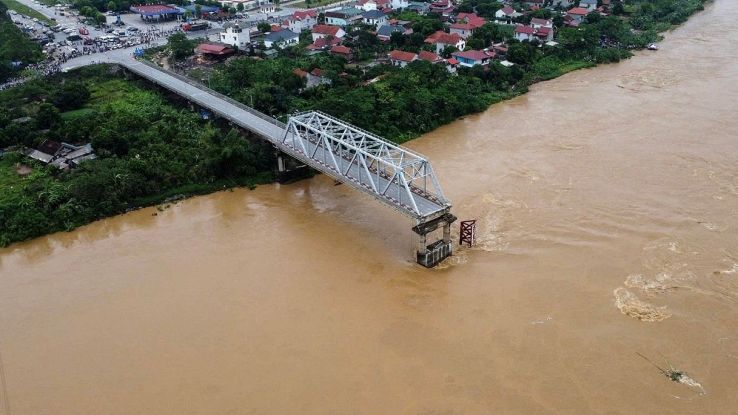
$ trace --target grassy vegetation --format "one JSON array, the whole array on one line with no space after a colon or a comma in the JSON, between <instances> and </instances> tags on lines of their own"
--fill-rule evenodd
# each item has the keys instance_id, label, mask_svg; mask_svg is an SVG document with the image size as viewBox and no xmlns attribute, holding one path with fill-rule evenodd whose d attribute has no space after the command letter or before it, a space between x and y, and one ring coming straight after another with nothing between
<instances>
[{"instance_id":1,"label":"grassy vegetation","mask_svg":"<svg viewBox=\"0 0 738 415\"><path fill-rule=\"evenodd\" d=\"M72 229L100 218L124 212L131 209L160 202L168 198L207 193L235 186L252 186L272 180L273 153L270 147L260 140L250 140L234 130L202 120L196 113L174 107L157 92L146 89L144 83L127 82L111 73L111 67L97 65L42 81L30 81L22 86L0 92L0 148L11 145L34 147L46 139L75 144L91 143L99 159L87 161L69 172L43 165L17 153L4 154L0 163L0 246L52 232ZM20 163L32 168L21 176L17 171ZM30 121L20 124L14 120L22 117L31 117Z\"/></svg>"},{"instance_id":2,"label":"grassy vegetation","mask_svg":"<svg viewBox=\"0 0 738 415\"><path fill-rule=\"evenodd\" d=\"M30 17L33 18L37 18L41 21L51 24L54 22L39 12L15 0L0 0L0 3L2 3L9 9Z\"/></svg>"},{"instance_id":3,"label":"grassy vegetation","mask_svg":"<svg viewBox=\"0 0 738 415\"><path fill-rule=\"evenodd\" d=\"M40 46L36 43L30 40L10 19L6 13L6 8L4 4L0 2L0 82L5 81L8 77L16 76L21 69L26 65L37 62L43 58ZM21 66L15 66L12 62L20 62Z\"/></svg>"}]
</instances>

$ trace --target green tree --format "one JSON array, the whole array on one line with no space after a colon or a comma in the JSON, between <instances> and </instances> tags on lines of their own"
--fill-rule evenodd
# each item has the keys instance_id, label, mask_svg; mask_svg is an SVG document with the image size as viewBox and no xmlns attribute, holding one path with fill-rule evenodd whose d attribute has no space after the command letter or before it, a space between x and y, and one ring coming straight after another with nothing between
<instances>
[{"instance_id":1,"label":"green tree","mask_svg":"<svg viewBox=\"0 0 738 415\"><path fill-rule=\"evenodd\" d=\"M42 103L39 107L36 116L36 121L39 128L51 128L56 126L61 122L61 117L58 109L53 105L49 103Z\"/></svg>"},{"instance_id":2,"label":"green tree","mask_svg":"<svg viewBox=\"0 0 738 415\"><path fill-rule=\"evenodd\" d=\"M257 23L257 28L259 32L264 33L270 32L271 30L271 25L268 23L264 21Z\"/></svg>"},{"instance_id":3,"label":"green tree","mask_svg":"<svg viewBox=\"0 0 738 415\"><path fill-rule=\"evenodd\" d=\"M188 39L184 33L176 33L168 37L168 46L167 46L170 51L172 57L176 60L180 60L185 58L194 54L194 47L193 42Z\"/></svg>"}]
</instances>

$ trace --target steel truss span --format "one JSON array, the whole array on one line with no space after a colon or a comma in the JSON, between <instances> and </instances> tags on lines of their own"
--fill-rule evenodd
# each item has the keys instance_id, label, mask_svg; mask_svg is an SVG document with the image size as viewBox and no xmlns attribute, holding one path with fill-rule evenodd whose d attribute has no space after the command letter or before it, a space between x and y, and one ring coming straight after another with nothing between
<instances>
[{"instance_id":1,"label":"steel truss span","mask_svg":"<svg viewBox=\"0 0 738 415\"><path fill-rule=\"evenodd\" d=\"M289 120L285 133L278 146L282 151L324 173L328 174L336 179L372 196L378 200L415 219L420 223L436 218L448 212L451 206L449 202L444 196L430 162L424 157L410 150L387 141L366 131L318 111L310 111L293 115Z\"/></svg>"}]
</instances>

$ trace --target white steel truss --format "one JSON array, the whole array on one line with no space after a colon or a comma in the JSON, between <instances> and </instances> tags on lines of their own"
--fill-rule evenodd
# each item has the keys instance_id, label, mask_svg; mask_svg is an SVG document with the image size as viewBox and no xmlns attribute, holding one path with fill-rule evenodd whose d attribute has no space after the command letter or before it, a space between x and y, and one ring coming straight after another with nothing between
<instances>
[{"instance_id":1,"label":"white steel truss","mask_svg":"<svg viewBox=\"0 0 738 415\"><path fill-rule=\"evenodd\" d=\"M330 175L336 179L368 194L421 222L435 217L449 211L451 205L444 195L429 161L417 153L387 141L366 131L318 111L311 111L294 115L289 120L284 137L279 144L280 149L310 166Z\"/></svg>"}]
</instances>

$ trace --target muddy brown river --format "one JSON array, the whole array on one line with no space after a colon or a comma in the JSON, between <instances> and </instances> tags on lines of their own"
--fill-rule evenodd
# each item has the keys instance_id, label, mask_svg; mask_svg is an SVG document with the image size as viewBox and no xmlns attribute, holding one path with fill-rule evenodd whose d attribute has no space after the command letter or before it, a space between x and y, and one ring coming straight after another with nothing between
<instances>
[{"instance_id":1,"label":"muddy brown river","mask_svg":"<svg viewBox=\"0 0 738 415\"><path fill-rule=\"evenodd\" d=\"M627 62L577 72L533 87L529 94L443 127L409 144L431 159L458 217L479 220L479 245L461 250L439 269L427 270L413 263L411 223L369 198L321 177L286 186L274 185L192 198L157 214L149 208L0 250L0 351L5 382L0 413L21 414L639 414L738 414L738 47L738 2L719 0L662 41L660 52L644 52ZM686 372L672 382L657 367Z\"/></svg>"}]
</instances>

